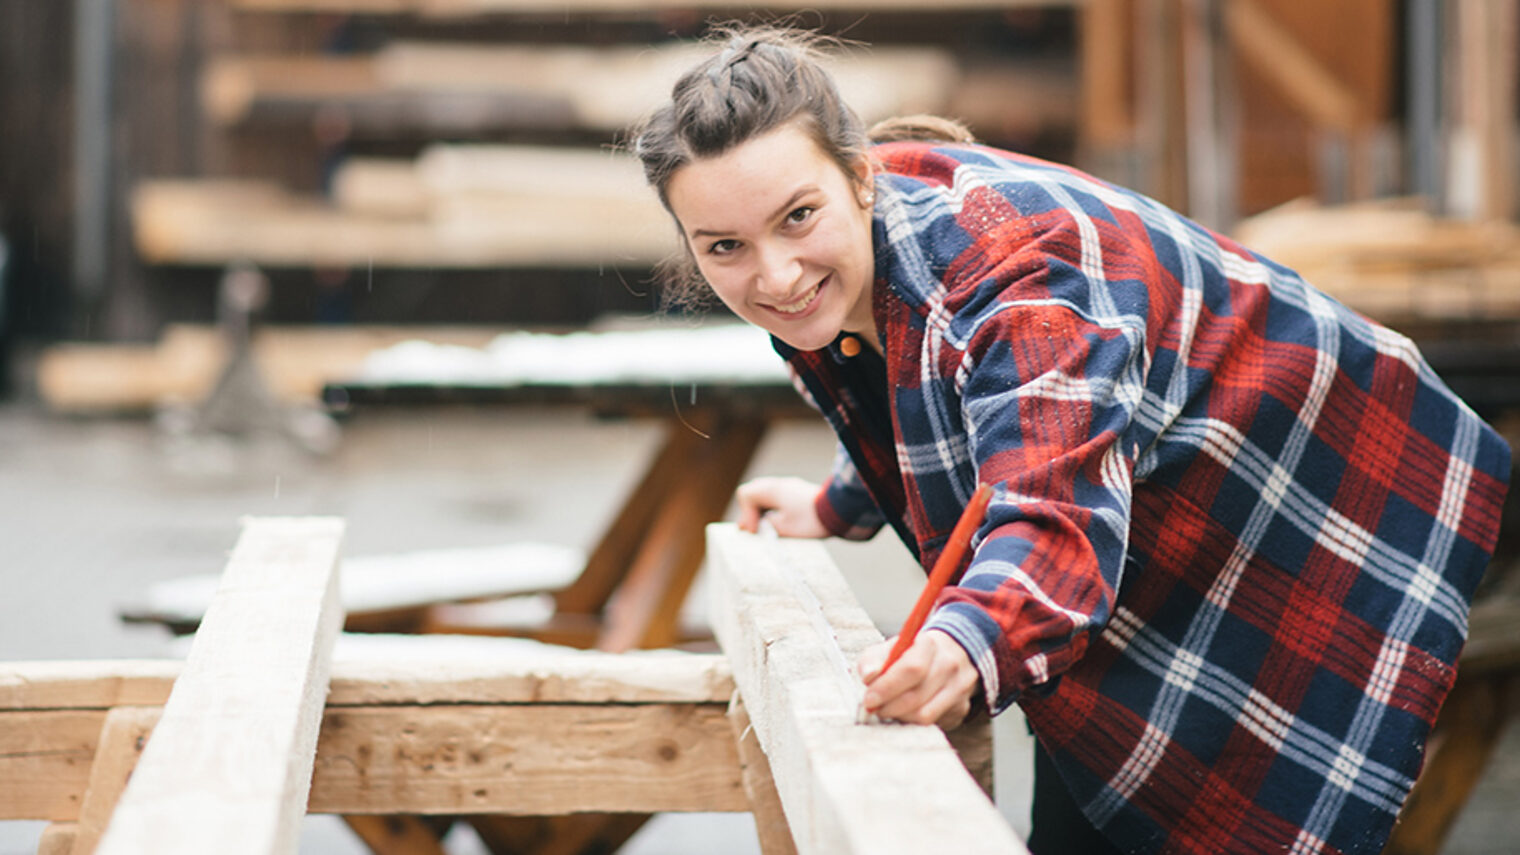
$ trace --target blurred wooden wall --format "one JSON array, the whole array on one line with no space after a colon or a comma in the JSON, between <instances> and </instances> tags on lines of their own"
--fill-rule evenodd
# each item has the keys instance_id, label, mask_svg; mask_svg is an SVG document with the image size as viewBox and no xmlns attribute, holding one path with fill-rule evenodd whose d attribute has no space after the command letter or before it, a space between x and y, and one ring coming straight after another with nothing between
<instances>
[{"instance_id":1,"label":"blurred wooden wall","mask_svg":"<svg viewBox=\"0 0 1520 855\"><path fill-rule=\"evenodd\" d=\"M73 30L72 4L53 0L6 0L0 3L0 228L10 247L2 335L55 334L63 332L66 322L72 211L72 52L69 46Z\"/></svg>"}]
</instances>

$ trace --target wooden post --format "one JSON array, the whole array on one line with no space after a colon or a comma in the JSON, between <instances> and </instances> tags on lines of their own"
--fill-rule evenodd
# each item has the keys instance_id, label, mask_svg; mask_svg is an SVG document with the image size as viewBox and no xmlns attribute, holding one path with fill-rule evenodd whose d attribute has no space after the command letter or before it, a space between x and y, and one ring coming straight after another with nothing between
<instances>
[{"instance_id":1,"label":"wooden post","mask_svg":"<svg viewBox=\"0 0 1520 855\"><path fill-rule=\"evenodd\" d=\"M102 855L234 853L293 853L305 810L318 731L327 692L332 646L342 621L336 566L343 525L339 519L249 519L154 732L97 849Z\"/></svg>"},{"instance_id":2,"label":"wooden post","mask_svg":"<svg viewBox=\"0 0 1520 855\"><path fill-rule=\"evenodd\" d=\"M1489 0L1462 0L1453 6L1456 17L1454 60L1457 93L1451 151L1449 195L1454 212L1475 219L1509 220L1515 216L1516 185L1516 61L1520 16L1514 3Z\"/></svg>"},{"instance_id":3,"label":"wooden post","mask_svg":"<svg viewBox=\"0 0 1520 855\"><path fill-rule=\"evenodd\" d=\"M1080 25L1081 100L1081 126L1082 142L1086 147L1113 148L1130 144L1134 128L1130 92L1133 67L1130 38L1133 0L1090 0L1078 10Z\"/></svg>"}]
</instances>

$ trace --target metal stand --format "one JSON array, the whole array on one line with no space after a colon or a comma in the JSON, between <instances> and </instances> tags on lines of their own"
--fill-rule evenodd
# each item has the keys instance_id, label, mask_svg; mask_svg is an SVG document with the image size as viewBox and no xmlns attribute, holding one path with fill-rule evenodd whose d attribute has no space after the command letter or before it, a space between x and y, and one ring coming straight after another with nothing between
<instances>
[{"instance_id":1,"label":"metal stand","mask_svg":"<svg viewBox=\"0 0 1520 855\"><path fill-rule=\"evenodd\" d=\"M267 304L269 289L267 277L253 265L237 264L228 268L219 285L218 300L219 325L228 346L228 359L220 377L208 396L184 418L163 420L172 432L179 425L180 432L205 438L216 436L246 439L277 437L313 454L326 454L335 448L338 438L336 422L315 407L287 407L275 399L258 367L252 344L253 316Z\"/></svg>"}]
</instances>

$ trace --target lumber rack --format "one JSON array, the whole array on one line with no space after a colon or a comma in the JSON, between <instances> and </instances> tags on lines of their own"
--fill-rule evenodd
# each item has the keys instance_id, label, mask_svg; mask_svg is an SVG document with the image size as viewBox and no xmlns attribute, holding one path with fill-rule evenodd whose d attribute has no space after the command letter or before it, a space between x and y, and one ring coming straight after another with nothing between
<instances>
[{"instance_id":1,"label":"lumber rack","mask_svg":"<svg viewBox=\"0 0 1520 855\"><path fill-rule=\"evenodd\" d=\"M751 811L766 853L920 853L947 845L960 852L1023 852L1023 848L991 802L990 726L982 719L947 737L938 728L854 723L858 683L829 663L824 644L849 656L881 638L818 542L770 542L719 523L707 529L713 580L713 623L726 654L643 651L621 654L535 646L518 639L388 638L408 655L344 653L336 575L343 521L331 518L250 518L185 660L0 663L0 819L48 819L41 854L295 853L301 816L308 812L340 814L375 853L442 853L433 818L455 817L471 823L495 852L611 852L652 812ZM506 646L462 657L442 646L463 643Z\"/></svg>"}]
</instances>

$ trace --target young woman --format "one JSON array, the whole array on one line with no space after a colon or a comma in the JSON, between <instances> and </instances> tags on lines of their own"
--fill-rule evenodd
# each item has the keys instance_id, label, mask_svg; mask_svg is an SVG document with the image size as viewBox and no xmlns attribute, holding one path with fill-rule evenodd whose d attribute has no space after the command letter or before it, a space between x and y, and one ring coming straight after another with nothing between
<instances>
[{"instance_id":1,"label":"young woman","mask_svg":"<svg viewBox=\"0 0 1520 855\"><path fill-rule=\"evenodd\" d=\"M1289 271L1139 195L1054 164L976 145L960 127L938 118L888 122L867 135L797 33L737 29L715 55L686 74L633 140L649 180L678 224L693 277L742 318L769 331L803 391L837 432L842 450L825 485L765 478L740 488L740 525L751 530L765 513L783 536L866 538L890 524L927 569L979 481L997 487L966 572L945 593L909 653L883 674L884 647L862 660L868 706L887 718L951 725L982 705L996 713L1019 701L1041 743L1032 849L1041 852L1379 852L1420 766L1424 740L1453 679L1471 595L1492 549L1510 464L1506 444L1440 383L1409 341L1343 308Z\"/></svg>"}]
</instances>

